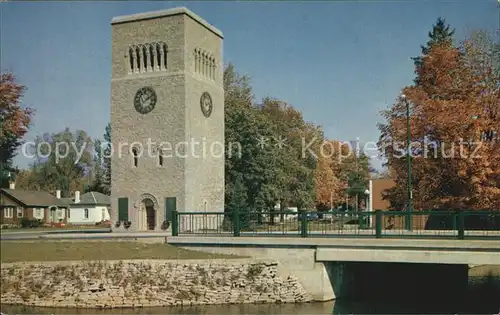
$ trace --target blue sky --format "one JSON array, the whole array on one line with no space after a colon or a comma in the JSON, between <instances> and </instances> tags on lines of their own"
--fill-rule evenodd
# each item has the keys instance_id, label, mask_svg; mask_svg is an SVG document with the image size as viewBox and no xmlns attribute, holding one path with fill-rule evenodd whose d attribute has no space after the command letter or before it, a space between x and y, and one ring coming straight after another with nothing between
<instances>
[{"instance_id":1,"label":"blue sky","mask_svg":"<svg viewBox=\"0 0 500 315\"><path fill-rule=\"evenodd\" d=\"M494 33L499 27L498 3L494 0L446 1L400 1L285 2L145 2L121 2L9 2L0 4L1 12L1 71L13 71L20 83L27 86L23 103L36 109L34 124L26 139L30 139L45 132L57 132L67 127L86 130L92 137L101 137L110 118L110 93L111 19L116 16L181 6L185 6L224 32L224 61L234 63L238 72L250 75L257 100L268 95L288 102L303 112L305 119L323 126L327 137L343 140L377 141L379 134L376 125L381 119L379 113L396 99L402 87L411 83L414 76L411 57L420 54L420 45L427 41L427 34L437 17L442 16L456 29L456 38L461 39L473 29L485 29ZM27 167L29 160L20 156L15 160L20 167Z\"/></svg>"}]
</instances>

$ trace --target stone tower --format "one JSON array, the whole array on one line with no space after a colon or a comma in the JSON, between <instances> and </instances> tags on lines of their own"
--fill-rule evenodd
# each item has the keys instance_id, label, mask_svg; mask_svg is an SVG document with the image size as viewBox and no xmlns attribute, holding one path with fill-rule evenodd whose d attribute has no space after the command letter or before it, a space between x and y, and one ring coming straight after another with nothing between
<instances>
[{"instance_id":1,"label":"stone tower","mask_svg":"<svg viewBox=\"0 0 500 315\"><path fill-rule=\"evenodd\" d=\"M112 20L111 130L113 150L111 194L112 204L110 213L114 230L144 231L166 229L171 221L173 209L182 212L224 212L224 108L222 48L223 36L220 31L186 8L175 8L161 11L117 17ZM189 228L211 228L198 226Z\"/></svg>"}]
</instances>

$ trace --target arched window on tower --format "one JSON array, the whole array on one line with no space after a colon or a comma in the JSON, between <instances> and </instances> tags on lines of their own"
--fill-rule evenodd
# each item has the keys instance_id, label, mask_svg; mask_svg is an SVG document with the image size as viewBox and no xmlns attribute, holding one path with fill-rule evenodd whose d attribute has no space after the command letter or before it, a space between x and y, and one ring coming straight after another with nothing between
<instances>
[{"instance_id":1,"label":"arched window on tower","mask_svg":"<svg viewBox=\"0 0 500 315\"><path fill-rule=\"evenodd\" d=\"M132 151L133 159L133 163L134 167L137 167L138 165L138 159L139 155L138 150L137 148L133 148Z\"/></svg>"},{"instance_id":2,"label":"arched window on tower","mask_svg":"<svg viewBox=\"0 0 500 315\"><path fill-rule=\"evenodd\" d=\"M211 57L212 56L208 55L207 62L207 76L210 80L211 76Z\"/></svg>"},{"instance_id":3,"label":"arched window on tower","mask_svg":"<svg viewBox=\"0 0 500 315\"><path fill-rule=\"evenodd\" d=\"M140 47L136 47L136 54L137 68L140 72L141 66L141 52L139 48Z\"/></svg>"},{"instance_id":4,"label":"arched window on tower","mask_svg":"<svg viewBox=\"0 0 500 315\"><path fill-rule=\"evenodd\" d=\"M202 62L201 58L202 58L201 52L199 49L197 53L198 59L198 73L201 73L201 66Z\"/></svg>"},{"instance_id":5,"label":"arched window on tower","mask_svg":"<svg viewBox=\"0 0 500 315\"><path fill-rule=\"evenodd\" d=\"M129 49L129 56L130 68L131 72L133 72L135 67L134 66L134 51L132 47L130 48Z\"/></svg>"},{"instance_id":6,"label":"arched window on tower","mask_svg":"<svg viewBox=\"0 0 500 315\"><path fill-rule=\"evenodd\" d=\"M148 47L149 51L149 59L151 70L153 71L155 70L154 55L154 50L153 45L149 45Z\"/></svg>"},{"instance_id":7,"label":"arched window on tower","mask_svg":"<svg viewBox=\"0 0 500 315\"><path fill-rule=\"evenodd\" d=\"M198 60L197 49L195 49L194 52L194 68L195 74L198 70Z\"/></svg>"},{"instance_id":8,"label":"arched window on tower","mask_svg":"<svg viewBox=\"0 0 500 315\"><path fill-rule=\"evenodd\" d=\"M162 45L163 51L163 65L164 69L167 69L167 50L168 52L167 46L164 42Z\"/></svg>"},{"instance_id":9,"label":"arched window on tower","mask_svg":"<svg viewBox=\"0 0 500 315\"><path fill-rule=\"evenodd\" d=\"M158 162L159 166L163 166L164 159L163 155L163 151L164 150L160 149L158 151Z\"/></svg>"},{"instance_id":10,"label":"arched window on tower","mask_svg":"<svg viewBox=\"0 0 500 315\"><path fill-rule=\"evenodd\" d=\"M216 79L217 67L216 61L214 57L213 62L213 77L214 81Z\"/></svg>"},{"instance_id":11,"label":"arched window on tower","mask_svg":"<svg viewBox=\"0 0 500 315\"><path fill-rule=\"evenodd\" d=\"M142 46L142 51L143 63L144 71L147 71L147 64L148 60L147 55L147 50L146 46Z\"/></svg>"},{"instance_id":12,"label":"arched window on tower","mask_svg":"<svg viewBox=\"0 0 500 315\"><path fill-rule=\"evenodd\" d=\"M207 57L205 52L203 52L202 57L202 62L201 71L202 75L206 76L206 61Z\"/></svg>"},{"instance_id":13,"label":"arched window on tower","mask_svg":"<svg viewBox=\"0 0 500 315\"><path fill-rule=\"evenodd\" d=\"M157 66L160 70L161 66L161 50L160 45L161 44L157 43L155 45L157 61Z\"/></svg>"},{"instance_id":14,"label":"arched window on tower","mask_svg":"<svg viewBox=\"0 0 500 315\"><path fill-rule=\"evenodd\" d=\"M215 78L215 60L212 56L210 66L210 76L212 80Z\"/></svg>"}]
</instances>

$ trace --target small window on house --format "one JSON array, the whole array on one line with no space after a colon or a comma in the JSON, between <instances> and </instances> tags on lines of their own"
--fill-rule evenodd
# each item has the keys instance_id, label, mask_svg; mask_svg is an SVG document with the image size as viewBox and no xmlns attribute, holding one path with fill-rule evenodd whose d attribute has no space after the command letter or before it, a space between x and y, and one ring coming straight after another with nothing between
<instances>
[{"instance_id":1,"label":"small window on house","mask_svg":"<svg viewBox=\"0 0 500 315\"><path fill-rule=\"evenodd\" d=\"M71 212L69 208L67 210L67 218L69 219L70 218L70 214Z\"/></svg>"},{"instance_id":2,"label":"small window on house","mask_svg":"<svg viewBox=\"0 0 500 315\"><path fill-rule=\"evenodd\" d=\"M4 208L4 218L13 218L13 208Z\"/></svg>"},{"instance_id":3,"label":"small window on house","mask_svg":"<svg viewBox=\"0 0 500 315\"><path fill-rule=\"evenodd\" d=\"M34 212L33 215L35 219L43 220L44 218L44 209L42 208L34 208L33 211Z\"/></svg>"},{"instance_id":4,"label":"small window on house","mask_svg":"<svg viewBox=\"0 0 500 315\"><path fill-rule=\"evenodd\" d=\"M84 219L89 219L89 209L85 208L84 211Z\"/></svg>"},{"instance_id":5,"label":"small window on house","mask_svg":"<svg viewBox=\"0 0 500 315\"><path fill-rule=\"evenodd\" d=\"M23 214L24 210L22 207L17 207L17 218L23 218Z\"/></svg>"}]
</instances>

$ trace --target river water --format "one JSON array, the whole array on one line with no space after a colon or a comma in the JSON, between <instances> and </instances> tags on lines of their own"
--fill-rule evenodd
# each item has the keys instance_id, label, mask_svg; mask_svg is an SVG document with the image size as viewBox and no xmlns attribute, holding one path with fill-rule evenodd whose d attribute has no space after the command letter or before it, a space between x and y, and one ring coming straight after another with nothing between
<instances>
[{"instance_id":1,"label":"river water","mask_svg":"<svg viewBox=\"0 0 500 315\"><path fill-rule=\"evenodd\" d=\"M468 291L462 296L447 296L445 292L439 297L433 298L432 300L419 298L419 292L408 292L409 300L397 301L388 297L377 297L370 301L345 301L341 300L321 303L287 304L234 305L221 305L186 307L175 307L128 309L108 309L104 310L90 309L69 309L37 308L1 305L1 311L5 314L58 314L62 315L79 314L96 314L101 315L124 314L173 314L196 315L229 315L252 314L274 314L278 315L299 314L304 315L309 314L313 315L340 314L490 314L500 314L500 278L477 278L469 284Z\"/></svg>"}]
</instances>

